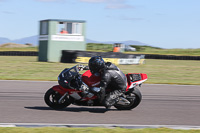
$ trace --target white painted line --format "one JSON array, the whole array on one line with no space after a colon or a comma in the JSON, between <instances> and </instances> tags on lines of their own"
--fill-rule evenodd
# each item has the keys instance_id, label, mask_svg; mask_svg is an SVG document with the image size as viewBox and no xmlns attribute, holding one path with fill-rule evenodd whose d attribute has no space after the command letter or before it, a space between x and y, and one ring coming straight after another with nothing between
<instances>
[{"instance_id":1,"label":"white painted line","mask_svg":"<svg viewBox=\"0 0 200 133\"><path fill-rule=\"evenodd\" d=\"M11 124L0 124L0 127L17 127L15 125Z\"/></svg>"},{"instance_id":2,"label":"white painted line","mask_svg":"<svg viewBox=\"0 0 200 133\"><path fill-rule=\"evenodd\" d=\"M115 128L116 127L132 129L145 128L164 128L162 127L173 129L191 130L200 130L200 126L183 125L132 125L116 124L51 124L47 123L49 124L41 123L0 123L0 127L65 127L78 128L95 127L113 128Z\"/></svg>"}]
</instances>

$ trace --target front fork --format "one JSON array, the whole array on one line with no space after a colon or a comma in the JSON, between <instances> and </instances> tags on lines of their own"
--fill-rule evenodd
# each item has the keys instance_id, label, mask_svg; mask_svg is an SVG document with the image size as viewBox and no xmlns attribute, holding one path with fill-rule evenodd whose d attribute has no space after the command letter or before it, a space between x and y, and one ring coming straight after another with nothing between
<instances>
[{"instance_id":1,"label":"front fork","mask_svg":"<svg viewBox=\"0 0 200 133\"><path fill-rule=\"evenodd\" d=\"M68 92L66 92L58 101L59 104L61 104L63 100L68 94Z\"/></svg>"},{"instance_id":2,"label":"front fork","mask_svg":"<svg viewBox=\"0 0 200 133\"><path fill-rule=\"evenodd\" d=\"M77 92L72 90L72 89L63 88L63 87L59 85L56 85L52 87L53 90L57 92L61 95L61 97L58 101L59 104L62 103L63 99L68 95L69 95L76 99L80 99L81 98L77 93Z\"/></svg>"}]
</instances>

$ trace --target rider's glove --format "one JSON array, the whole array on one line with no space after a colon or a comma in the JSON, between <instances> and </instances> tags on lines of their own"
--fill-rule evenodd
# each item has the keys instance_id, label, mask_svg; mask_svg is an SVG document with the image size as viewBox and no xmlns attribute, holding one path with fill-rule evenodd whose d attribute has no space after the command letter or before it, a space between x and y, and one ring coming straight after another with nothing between
<instances>
[{"instance_id":1,"label":"rider's glove","mask_svg":"<svg viewBox=\"0 0 200 133\"><path fill-rule=\"evenodd\" d=\"M89 67L88 66L80 65L78 67L79 71L85 70L89 70Z\"/></svg>"},{"instance_id":2,"label":"rider's glove","mask_svg":"<svg viewBox=\"0 0 200 133\"><path fill-rule=\"evenodd\" d=\"M89 68L90 67L86 66L85 65L84 70L89 70Z\"/></svg>"},{"instance_id":3,"label":"rider's glove","mask_svg":"<svg viewBox=\"0 0 200 133\"><path fill-rule=\"evenodd\" d=\"M78 67L79 71L82 71L83 70L85 66L83 65L79 65Z\"/></svg>"},{"instance_id":4,"label":"rider's glove","mask_svg":"<svg viewBox=\"0 0 200 133\"><path fill-rule=\"evenodd\" d=\"M93 93L99 93L101 90L101 88L97 87L92 87L91 89Z\"/></svg>"}]
</instances>

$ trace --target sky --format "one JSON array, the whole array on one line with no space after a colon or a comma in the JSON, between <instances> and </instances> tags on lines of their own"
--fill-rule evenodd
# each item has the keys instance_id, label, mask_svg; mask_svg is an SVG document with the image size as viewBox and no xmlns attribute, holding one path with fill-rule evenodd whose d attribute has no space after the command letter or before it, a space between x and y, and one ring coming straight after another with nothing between
<instances>
[{"instance_id":1,"label":"sky","mask_svg":"<svg viewBox=\"0 0 200 133\"><path fill-rule=\"evenodd\" d=\"M81 20L86 20L86 38L97 41L125 41L129 40L138 41L153 46L164 48L200 48L200 0L0 0L0 36L14 40L32 36L39 34L39 21L47 19L58 19Z\"/></svg>"}]
</instances>

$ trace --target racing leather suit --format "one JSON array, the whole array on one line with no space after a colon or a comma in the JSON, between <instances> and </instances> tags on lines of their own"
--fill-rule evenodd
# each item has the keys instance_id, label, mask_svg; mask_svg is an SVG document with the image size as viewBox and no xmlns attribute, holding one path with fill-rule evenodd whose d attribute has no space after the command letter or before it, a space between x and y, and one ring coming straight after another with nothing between
<instances>
[{"instance_id":1,"label":"racing leather suit","mask_svg":"<svg viewBox=\"0 0 200 133\"><path fill-rule=\"evenodd\" d=\"M105 62L105 67L101 70L101 74L100 89L101 89L100 94L100 98L99 96L100 103L104 104L107 108L107 106L111 106L115 104L120 95L122 95L125 90L126 90L127 84L127 79L125 75L118 67L113 64L109 62L107 62L106 64ZM105 92L105 90L107 89L111 89L110 93L108 94L107 95L105 99L106 90Z\"/></svg>"}]
</instances>

